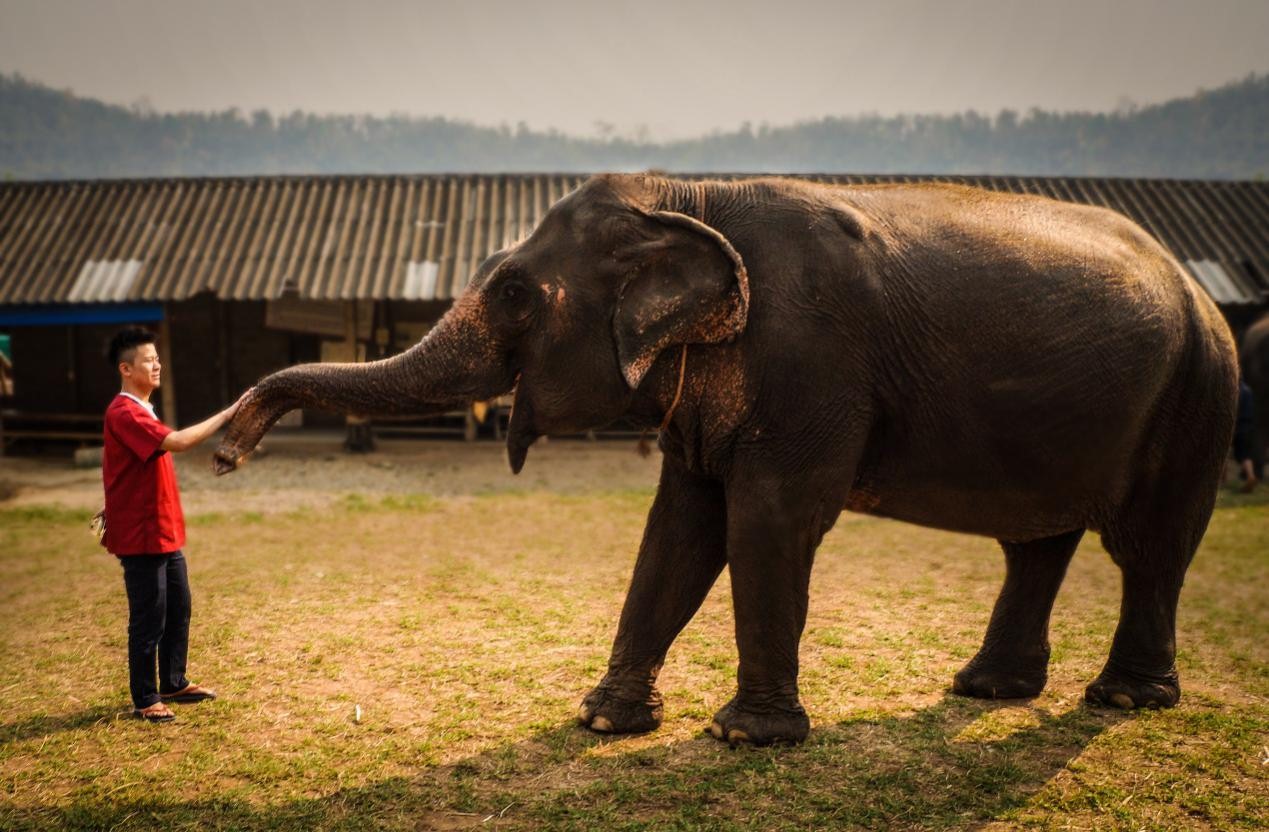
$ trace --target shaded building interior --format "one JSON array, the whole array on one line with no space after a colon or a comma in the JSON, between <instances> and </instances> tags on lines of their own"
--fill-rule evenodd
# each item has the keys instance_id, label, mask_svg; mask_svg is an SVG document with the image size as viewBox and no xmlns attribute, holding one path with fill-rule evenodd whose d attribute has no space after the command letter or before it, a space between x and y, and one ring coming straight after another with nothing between
<instances>
[{"instance_id":1,"label":"shaded building interior","mask_svg":"<svg viewBox=\"0 0 1269 832\"><path fill-rule=\"evenodd\" d=\"M527 236L555 201L585 181L582 175L405 175L118 180L0 183L0 338L7 337L11 390L0 387L1 446L42 438L89 443L100 433L100 414L117 389L117 375L104 358L105 341L124 323L140 323L159 331L165 374L159 413L170 425L189 425L222 407L266 373L300 362L366 360L393 354L418 341L453 302L486 256ZM1237 333L1269 309L1269 182L1040 177L823 175L800 177L816 181L860 185L937 180L1104 206L1129 215L1162 242L1216 301ZM493 416L481 423L471 411L431 420L380 424L375 428L472 437L497 431L500 404L492 403ZM344 417L306 411L286 417L285 426L330 428L345 425Z\"/></svg>"}]
</instances>

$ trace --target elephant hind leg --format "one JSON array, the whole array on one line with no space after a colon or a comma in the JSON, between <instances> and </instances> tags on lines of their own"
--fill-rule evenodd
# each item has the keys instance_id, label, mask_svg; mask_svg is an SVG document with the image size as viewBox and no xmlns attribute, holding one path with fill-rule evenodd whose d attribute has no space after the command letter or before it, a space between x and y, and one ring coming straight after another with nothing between
<instances>
[{"instance_id":1,"label":"elephant hind leg","mask_svg":"<svg viewBox=\"0 0 1269 832\"><path fill-rule=\"evenodd\" d=\"M1180 700L1179 678L1175 666L1175 623L1177 606L1185 572L1196 546L1188 541L1189 535L1170 532L1165 528L1142 529L1135 535L1103 534L1103 543L1122 572L1122 593L1120 615L1109 657L1101 673L1086 689L1086 699L1092 704L1130 709L1140 707L1171 707Z\"/></svg>"},{"instance_id":2,"label":"elephant hind leg","mask_svg":"<svg viewBox=\"0 0 1269 832\"><path fill-rule=\"evenodd\" d=\"M1085 690L1089 703L1125 708L1174 706L1180 699L1180 685L1174 662L1176 613L1184 576L1210 521L1228 447L1227 433L1196 442L1192 430L1175 431L1168 442L1160 443L1158 468L1134 487L1121 509L1104 525L1101 542L1123 574L1120 616L1108 660L1100 675ZM1196 413L1191 424L1202 424Z\"/></svg>"},{"instance_id":3,"label":"elephant hind leg","mask_svg":"<svg viewBox=\"0 0 1269 832\"><path fill-rule=\"evenodd\" d=\"M1202 482L1202 488L1195 487L1185 500L1171 500L1165 492L1179 489L1176 481L1153 493L1150 500L1139 500L1137 510L1111 525L1102 534L1103 545L1122 572L1122 592L1120 615L1108 661L1099 676L1086 688L1086 699L1093 704L1125 708L1174 706L1180 700L1180 686L1175 664L1175 625L1177 608L1184 577L1207 525L1215 495L1215 483Z\"/></svg>"},{"instance_id":4,"label":"elephant hind leg","mask_svg":"<svg viewBox=\"0 0 1269 832\"><path fill-rule=\"evenodd\" d=\"M1069 563L1085 531L1078 529L1063 534L1023 543L1000 541L1006 557L1006 578L994 608L982 647L970 662L954 677L953 690L955 694L980 698L1024 698L1037 696L1046 684L1049 654L1048 628L1051 609Z\"/></svg>"}]
</instances>

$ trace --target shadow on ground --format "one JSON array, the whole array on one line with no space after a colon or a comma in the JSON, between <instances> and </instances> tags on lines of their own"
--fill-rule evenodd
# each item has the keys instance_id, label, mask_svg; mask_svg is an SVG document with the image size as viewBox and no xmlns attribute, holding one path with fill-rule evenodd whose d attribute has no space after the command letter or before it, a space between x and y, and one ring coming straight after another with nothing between
<instances>
[{"instance_id":1,"label":"shadow on ground","mask_svg":"<svg viewBox=\"0 0 1269 832\"><path fill-rule=\"evenodd\" d=\"M1022 805L1104 731L1132 716L1077 707L1057 715L1018 703L981 702L948 695L932 706L902 715L867 714L813 730L811 740L798 748L731 749L705 736L658 746L599 736L565 722L453 764L421 768L414 777L397 777L316 797L265 805L230 796L182 803L157 792L148 801L81 801L64 806L21 810L10 818L15 827L108 828L318 829L603 828L727 827L780 828L909 828L980 825ZM3 736L32 735L40 726L7 726ZM92 721L87 713L68 718L63 728Z\"/></svg>"},{"instance_id":2,"label":"shadow on ground","mask_svg":"<svg viewBox=\"0 0 1269 832\"><path fill-rule=\"evenodd\" d=\"M93 725L122 718L132 718L130 710L121 711L116 708L97 706L70 713L32 716L0 726L0 743L11 743L86 728Z\"/></svg>"}]
</instances>

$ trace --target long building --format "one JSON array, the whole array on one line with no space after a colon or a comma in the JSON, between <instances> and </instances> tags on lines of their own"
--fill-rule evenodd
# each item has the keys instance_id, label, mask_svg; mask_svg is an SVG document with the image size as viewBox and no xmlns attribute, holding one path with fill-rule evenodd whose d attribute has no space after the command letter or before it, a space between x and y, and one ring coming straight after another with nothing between
<instances>
[{"instance_id":1,"label":"long building","mask_svg":"<svg viewBox=\"0 0 1269 832\"><path fill-rule=\"evenodd\" d=\"M266 373L299 361L352 359L389 354L417 341L466 285L485 256L526 236L554 202L586 179L580 175L399 175L114 180L0 183L0 345L10 335L13 392L2 403L7 416L35 433L100 413L117 384L102 355L104 340L123 322L151 323L160 329L168 373L161 413L170 424L202 419ZM827 175L804 177L819 182L861 184L929 180L961 183L1108 207L1135 219L1169 248L1214 299L1238 330L1269 304L1269 182L1044 177ZM304 424L338 424L318 414L305 413ZM92 436L92 426L66 434Z\"/></svg>"}]
</instances>

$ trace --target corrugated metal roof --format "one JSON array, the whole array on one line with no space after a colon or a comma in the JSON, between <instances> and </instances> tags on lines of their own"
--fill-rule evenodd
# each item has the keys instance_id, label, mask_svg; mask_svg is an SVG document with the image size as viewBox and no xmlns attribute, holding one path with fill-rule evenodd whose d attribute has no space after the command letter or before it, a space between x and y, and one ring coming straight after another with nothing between
<instances>
[{"instance_id":1,"label":"corrugated metal roof","mask_svg":"<svg viewBox=\"0 0 1269 832\"><path fill-rule=\"evenodd\" d=\"M277 298L285 291L310 299L451 299L463 290L476 266L489 254L526 236L554 202L585 180L585 175L347 176L22 182L0 184L0 304L179 300L208 290L225 299ZM1104 206L1129 215L1169 247L1219 303L1262 303L1269 295L1269 183L1256 182L991 176L821 175L802 178L829 183L945 181Z\"/></svg>"}]
</instances>

